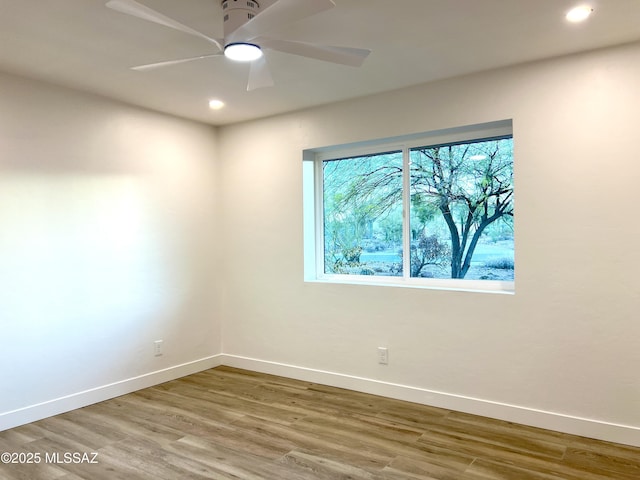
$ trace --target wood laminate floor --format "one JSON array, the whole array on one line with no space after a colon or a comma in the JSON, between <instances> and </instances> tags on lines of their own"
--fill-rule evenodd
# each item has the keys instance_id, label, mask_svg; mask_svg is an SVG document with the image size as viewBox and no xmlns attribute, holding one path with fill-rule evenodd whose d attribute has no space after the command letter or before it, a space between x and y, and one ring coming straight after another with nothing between
<instances>
[{"instance_id":1,"label":"wood laminate floor","mask_svg":"<svg viewBox=\"0 0 640 480\"><path fill-rule=\"evenodd\" d=\"M295 480L321 479L382 480L418 479L457 480L605 480L640 480L640 448L618 445L320 385L225 367L220 367L0 433L0 452L14 452L15 461L41 460L38 464L0 463L1 480L79 480L198 479Z\"/></svg>"}]
</instances>

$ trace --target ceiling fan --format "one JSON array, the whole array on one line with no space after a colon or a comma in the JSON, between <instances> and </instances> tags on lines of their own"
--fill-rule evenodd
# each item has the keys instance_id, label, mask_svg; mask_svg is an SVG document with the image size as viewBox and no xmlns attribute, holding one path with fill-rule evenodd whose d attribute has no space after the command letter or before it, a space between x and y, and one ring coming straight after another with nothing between
<instances>
[{"instance_id":1,"label":"ceiling fan","mask_svg":"<svg viewBox=\"0 0 640 480\"><path fill-rule=\"evenodd\" d=\"M339 64L357 67L361 65L370 53L367 49L333 46L272 38L264 35L286 25L329 9L335 6L334 0L278 0L264 8L260 7L264 0L221 0L224 17L224 39L212 38L162 14L134 0L109 0L105 5L110 9L193 35L204 39L215 47L215 51L210 54L137 66L131 69L142 71L217 56L224 56L233 60L250 62L250 67L247 91L274 85L263 51L270 49L286 53Z\"/></svg>"}]
</instances>

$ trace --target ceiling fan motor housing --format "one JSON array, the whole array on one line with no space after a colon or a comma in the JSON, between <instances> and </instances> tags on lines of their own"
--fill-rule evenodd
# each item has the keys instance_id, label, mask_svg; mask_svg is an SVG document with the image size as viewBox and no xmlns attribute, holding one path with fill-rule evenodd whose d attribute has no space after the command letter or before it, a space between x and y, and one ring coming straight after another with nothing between
<instances>
[{"instance_id":1,"label":"ceiling fan motor housing","mask_svg":"<svg viewBox=\"0 0 640 480\"><path fill-rule=\"evenodd\" d=\"M224 16L224 34L225 38L231 33L258 14L260 10L260 6L258 2L254 0L223 0L222 5Z\"/></svg>"}]
</instances>

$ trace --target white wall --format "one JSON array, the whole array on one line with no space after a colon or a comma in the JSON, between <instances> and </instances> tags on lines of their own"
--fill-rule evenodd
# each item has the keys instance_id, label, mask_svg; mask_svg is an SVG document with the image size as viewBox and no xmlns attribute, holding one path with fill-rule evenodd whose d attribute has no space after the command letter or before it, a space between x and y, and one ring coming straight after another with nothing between
<instances>
[{"instance_id":1,"label":"white wall","mask_svg":"<svg viewBox=\"0 0 640 480\"><path fill-rule=\"evenodd\" d=\"M221 362L623 442L640 445L640 394L637 307L640 299L638 225L635 205L640 171L636 143L640 112L640 44L459 78L217 130L7 74L0 79L0 429L208 367ZM492 121L513 118L516 155L516 294L512 296L397 288L303 283L302 150L332 145ZM376 346L389 346L390 365L377 365ZM153 357L152 341L164 339L164 356Z\"/></svg>"},{"instance_id":2,"label":"white wall","mask_svg":"<svg viewBox=\"0 0 640 480\"><path fill-rule=\"evenodd\" d=\"M640 160L637 147L640 118L640 48L638 44L458 78L222 129L219 136L224 209L226 302L223 317L223 349L226 363L359 389L606 439L640 445L640 361L638 309L640 302L640 225L637 213ZM512 296L401 288L303 283L302 149L306 149L505 119L514 119L516 210L516 293ZM389 346L390 365L377 365L377 346Z\"/></svg>"},{"instance_id":3,"label":"white wall","mask_svg":"<svg viewBox=\"0 0 640 480\"><path fill-rule=\"evenodd\" d=\"M0 430L25 422L215 365L221 348L216 276L219 229L216 222L217 179L215 175L216 131L211 127L141 110L88 95L8 75L0 75L0 378ZM164 355L154 357L153 341L163 339Z\"/></svg>"}]
</instances>

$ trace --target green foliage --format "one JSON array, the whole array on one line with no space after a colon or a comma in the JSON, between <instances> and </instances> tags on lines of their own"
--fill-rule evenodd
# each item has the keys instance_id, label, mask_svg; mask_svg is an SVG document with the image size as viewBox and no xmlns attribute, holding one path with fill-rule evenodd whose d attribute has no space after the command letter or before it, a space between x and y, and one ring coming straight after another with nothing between
<instances>
[{"instance_id":1,"label":"green foliage","mask_svg":"<svg viewBox=\"0 0 640 480\"><path fill-rule=\"evenodd\" d=\"M350 265L358 265L360 262L360 256L362 252L362 248L360 246L344 249L343 248L342 254L345 261Z\"/></svg>"},{"instance_id":2,"label":"green foliage","mask_svg":"<svg viewBox=\"0 0 640 480\"><path fill-rule=\"evenodd\" d=\"M360 256L362 252L362 248L358 246L357 247L334 249L332 251L332 256L326 268L327 273L332 273L341 274L348 273L350 268L360 266Z\"/></svg>"}]
</instances>

